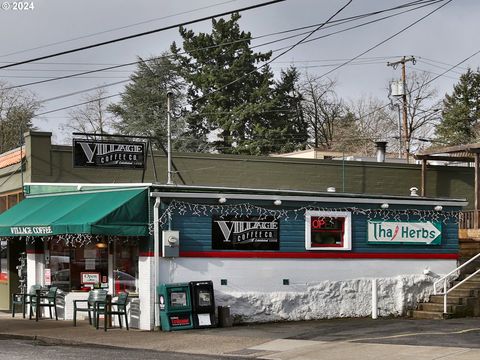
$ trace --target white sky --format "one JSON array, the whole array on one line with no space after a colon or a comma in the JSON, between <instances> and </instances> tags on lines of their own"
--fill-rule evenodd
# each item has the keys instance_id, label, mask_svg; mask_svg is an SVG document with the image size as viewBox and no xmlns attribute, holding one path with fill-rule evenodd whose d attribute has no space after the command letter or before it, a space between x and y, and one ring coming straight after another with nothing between
<instances>
[{"instance_id":1,"label":"white sky","mask_svg":"<svg viewBox=\"0 0 480 360\"><path fill-rule=\"evenodd\" d=\"M150 0L33 0L34 10L15 11L13 1L9 0L10 10L0 10L0 63L4 63L24 60L202 17L259 3L259 0L190 0L178 1ZM388 102L386 89L389 81L400 76L400 70L385 66L387 61L395 61L404 55L417 57L417 65L408 64L408 69L425 70L436 74L443 72L441 63L455 64L480 49L475 39L480 32L480 0L454 0L440 10L398 36L365 55L367 64L346 65L328 76L338 81L337 94L347 100L372 95ZM43 61L50 64L27 64L0 71L0 79L16 85L52 77L103 67L103 64L117 64L135 61L136 56L146 57L156 55L168 49L173 40L181 43L177 29L167 31ZM405 27L445 2L444 1L415 11L357 29L301 45L271 65L275 71L294 63L299 69L307 65L309 73L321 75L332 68L324 65L341 62L327 60L352 58ZM254 37L303 26L316 24L326 20L348 1L314 0L288 0L284 2L242 13L241 28L250 31ZM90 75L86 78L74 78L25 87L44 99L127 79L134 66ZM342 18L403 4L408 0L355 0L336 18ZM65 110L36 119L34 123L40 130L53 131L57 143L63 139L58 127L67 121L68 115ZM478 68L480 56L475 56L454 71L435 81L440 97L450 90L467 66ZM82 102L82 94L44 103L42 112ZM48 47L45 45L154 19L154 21ZM302 38L298 37L258 48L263 51L273 50L292 44ZM209 21L189 27L197 31L209 31L211 25ZM122 91L123 85L108 87L109 95ZM260 44L286 35L255 40L252 44ZM313 38L342 28L336 27L329 30L320 30ZM374 19L368 18L343 26L343 28ZM208 9L191 11L211 5ZM42 48L16 53L41 46ZM371 57L381 57L372 62Z\"/></svg>"}]
</instances>

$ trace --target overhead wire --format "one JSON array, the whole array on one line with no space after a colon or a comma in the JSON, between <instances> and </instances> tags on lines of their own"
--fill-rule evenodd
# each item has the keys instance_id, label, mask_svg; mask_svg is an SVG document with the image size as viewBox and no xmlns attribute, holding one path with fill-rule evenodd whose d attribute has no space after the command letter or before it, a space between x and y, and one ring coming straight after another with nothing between
<instances>
[{"instance_id":1,"label":"overhead wire","mask_svg":"<svg viewBox=\"0 0 480 360\"><path fill-rule=\"evenodd\" d=\"M0 70L20 65L34 62L42 60L82 51L111 44L125 41L168 30L204 21L238 12L241 12L255 9L286 1L287 0L273 0L253 5L208 16L163 27L126 36L120 37L106 41L96 43L62 51L51 54L16 62L12 64L4 65L0 66Z\"/></svg>"},{"instance_id":2,"label":"overhead wire","mask_svg":"<svg viewBox=\"0 0 480 360\"><path fill-rule=\"evenodd\" d=\"M392 35L383 40L371 47L364 51L347 61L323 74L318 77L319 80L324 77L341 68L349 63L354 60L366 54L371 51L404 32L425 19L447 5L454 0L448 0L443 4L411 23L407 26L396 32Z\"/></svg>"},{"instance_id":3,"label":"overhead wire","mask_svg":"<svg viewBox=\"0 0 480 360\"><path fill-rule=\"evenodd\" d=\"M197 102L202 99L228 87L234 84L257 71L267 66L272 62L279 58L293 49L302 43L328 23L336 16L340 13L347 7L350 5L353 0L348 0L346 4L344 5L331 16L323 23L313 30L307 35L284 51L278 55L271 59L267 61L259 67L224 85L193 100L193 102Z\"/></svg>"},{"instance_id":4,"label":"overhead wire","mask_svg":"<svg viewBox=\"0 0 480 360\"><path fill-rule=\"evenodd\" d=\"M82 103L56 109L41 113L36 115L37 116L35 117L40 116L54 112L63 110L77 106L80 106L90 102L82 102ZM401 30L402 31L403 31L412 26L439 9L447 4L453 0L449 0L447 3L435 9L431 12L424 16L407 27ZM123 93L121 92L116 94L107 96L100 99L106 99L122 95ZM296 46L303 42L301 41L304 40L304 41L310 36L307 36L293 46ZM284 54L285 53L283 53L271 60L270 63L272 62ZM357 56L354 60L351 59L347 62L349 63L356 59L360 57L361 56ZM313 32L310 33L312 34L320 29L316 28ZM326 22L322 24L325 26ZM294 47L290 47L290 49L292 48ZM387 105L385 107L389 105L387 103ZM382 43L385 42L384 40ZM379 110L378 108L376 111ZM240 80L235 80L238 81ZM92 100L95 101L97 100Z\"/></svg>"},{"instance_id":5,"label":"overhead wire","mask_svg":"<svg viewBox=\"0 0 480 360\"><path fill-rule=\"evenodd\" d=\"M165 16L142 21L127 25L93 33L59 41L41 45L36 47L21 50L1 55L0 54L0 58L6 57L23 53L35 50L37 50L53 46L63 44L74 41L89 38L95 36L113 32L141 25L182 15L188 14L202 10L208 9L236 1L236 0L223 1L223 2L210 5L181 12Z\"/></svg>"},{"instance_id":6,"label":"overhead wire","mask_svg":"<svg viewBox=\"0 0 480 360\"><path fill-rule=\"evenodd\" d=\"M48 82L66 79L79 76L86 75L98 72L107 71L123 67L136 65L142 62L144 60L138 60L132 62L110 66L103 68L85 71L79 73L62 76L45 80L32 82L8 87L7 90L11 89L40 84ZM200 48L194 49L191 51L198 51L207 50L223 46L240 42L249 41L252 39L257 39L268 36L273 36L285 32L285 31L277 32L252 38L248 38ZM358 17L364 17L370 14L378 14L379 10L375 12L373 12L351 17L349 18L355 19ZM399 8L397 7L381 10L381 12L390 11ZM299 29L303 29L306 27L297 28L286 30L287 31L296 31ZM145 60L147 61L153 61L161 57L155 57ZM255 45L255 47L263 46L267 44L271 44L273 42L269 42L259 45ZM428 0L427 3L435 2L444 0ZM415 4L419 3L417 0L407 4ZM288 47L274 50L276 52L287 48ZM318 26L319 24L307 26L310 27ZM283 41L283 39L279 39L275 42ZM178 55L186 53L181 51ZM403 13L403 12L396 14L399 15ZM344 20L343 18L336 21ZM406 6L405 3L402 7Z\"/></svg>"}]
</instances>

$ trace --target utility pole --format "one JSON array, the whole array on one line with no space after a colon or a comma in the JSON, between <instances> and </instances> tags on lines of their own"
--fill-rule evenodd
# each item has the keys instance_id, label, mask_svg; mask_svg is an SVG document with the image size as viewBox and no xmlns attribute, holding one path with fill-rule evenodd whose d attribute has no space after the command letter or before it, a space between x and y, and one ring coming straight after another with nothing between
<instances>
[{"instance_id":1,"label":"utility pole","mask_svg":"<svg viewBox=\"0 0 480 360\"><path fill-rule=\"evenodd\" d=\"M402 75L403 91L402 95L403 101L403 124L404 130L405 152L405 157L408 164L409 160L410 143L409 136L408 123L407 116L408 118L407 107L407 93L406 88L407 90L406 81L406 63L410 61L415 65L416 59L412 56L408 58L404 56L399 61L393 62L388 62L386 66L392 66L395 70L400 63L402 66Z\"/></svg>"}]
</instances>

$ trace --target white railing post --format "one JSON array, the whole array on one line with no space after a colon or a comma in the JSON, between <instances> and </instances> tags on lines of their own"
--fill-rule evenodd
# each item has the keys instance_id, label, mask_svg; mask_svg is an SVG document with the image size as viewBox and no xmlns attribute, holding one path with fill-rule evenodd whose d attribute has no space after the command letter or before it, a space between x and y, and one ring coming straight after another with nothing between
<instances>
[{"instance_id":1,"label":"white railing post","mask_svg":"<svg viewBox=\"0 0 480 360\"><path fill-rule=\"evenodd\" d=\"M372 319L377 319L378 315L378 305L377 286L377 279L372 279Z\"/></svg>"},{"instance_id":2,"label":"white railing post","mask_svg":"<svg viewBox=\"0 0 480 360\"><path fill-rule=\"evenodd\" d=\"M447 280L445 277L444 284L444 314L448 313L447 312Z\"/></svg>"}]
</instances>

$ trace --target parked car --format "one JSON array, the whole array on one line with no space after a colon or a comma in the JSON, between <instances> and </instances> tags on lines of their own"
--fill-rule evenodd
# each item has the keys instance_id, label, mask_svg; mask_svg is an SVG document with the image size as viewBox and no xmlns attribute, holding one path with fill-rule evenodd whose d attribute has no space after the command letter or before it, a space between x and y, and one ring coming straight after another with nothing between
<instances>
[{"instance_id":1,"label":"parked car","mask_svg":"<svg viewBox=\"0 0 480 360\"><path fill-rule=\"evenodd\" d=\"M116 293L121 292L136 292L136 281L135 277L125 272L118 270L114 270L114 283L115 291Z\"/></svg>"}]
</instances>

